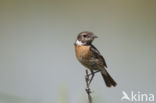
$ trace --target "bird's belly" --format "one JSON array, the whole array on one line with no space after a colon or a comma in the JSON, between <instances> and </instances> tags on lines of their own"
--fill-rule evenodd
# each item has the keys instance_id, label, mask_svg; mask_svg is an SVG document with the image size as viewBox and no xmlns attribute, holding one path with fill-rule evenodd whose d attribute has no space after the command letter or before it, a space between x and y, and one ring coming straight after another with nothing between
<instances>
[{"instance_id":1,"label":"bird's belly","mask_svg":"<svg viewBox=\"0 0 156 103\"><path fill-rule=\"evenodd\" d=\"M92 70L99 70L99 68L102 68L98 66L100 66L99 63L98 59L94 58L91 54L90 51L90 47L88 46L75 46L75 48L76 56L80 63L86 67Z\"/></svg>"},{"instance_id":2,"label":"bird's belly","mask_svg":"<svg viewBox=\"0 0 156 103\"><path fill-rule=\"evenodd\" d=\"M99 70L99 68L98 64L94 62L88 62L90 61L86 62L82 62L80 63L89 69L94 70Z\"/></svg>"},{"instance_id":3,"label":"bird's belly","mask_svg":"<svg viewBox=\"0 0 156 103\"><path fill-rule=\"evenodd\" d=\"M80 60L81 64L82 64L86 67L92 70L99 70L103 68L103 64L100 64L99 60L95 58L94 59L91 55L87 60L81 61Z\"/></svg>"}]
</instances>

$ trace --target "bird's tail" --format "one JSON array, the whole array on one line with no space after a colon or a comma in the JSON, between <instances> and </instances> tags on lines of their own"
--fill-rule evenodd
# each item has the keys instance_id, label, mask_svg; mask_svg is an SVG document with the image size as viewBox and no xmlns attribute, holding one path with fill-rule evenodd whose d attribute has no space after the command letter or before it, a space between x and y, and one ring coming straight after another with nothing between
<instances>
[{"instance_id":1,"label":"bird's tail","mask_svg":"<svg viewBox=\"0 0 156 103\"><path fill-rule=\"evenodd\" d=\"M116 80L113 80L113 79L106 70L102 71L101 72L102 76L105 82L107 87L109 87L114 86L114 87L118 84L114 81Z\"/></svg>"}]
</instances>

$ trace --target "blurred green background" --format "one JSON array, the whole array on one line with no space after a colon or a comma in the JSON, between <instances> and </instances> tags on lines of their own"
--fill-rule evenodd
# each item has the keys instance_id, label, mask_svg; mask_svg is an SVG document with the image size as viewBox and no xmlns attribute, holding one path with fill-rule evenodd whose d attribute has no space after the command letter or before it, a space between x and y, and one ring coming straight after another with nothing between
<instances>
[{"instance_id":1,"label":"blurred green background","mask_svg":"<svg viewBox=\"0 0 156 103\"><path fill-rule=\"evenodd\" d=\"M86 30L94 32L99 38L94 41L94 44L105 58L108 66L108 70L114 79L117 81L118 85L116 88L107 88L99 74L96 75L92 83L91 88L93 92L94 102L99 103L121 103L120 99L122 95L123 90L129 93L131 90L135 91L139 91L142 93L151 93L156 94L156 15L156 0L80 0L13 0L0 0L0 103L87 103L87 96L85 92L85 82L84 78L85 72L85 68L76 60L74 50L74 43L78 33Z\"/></svg>"}]
</instances>

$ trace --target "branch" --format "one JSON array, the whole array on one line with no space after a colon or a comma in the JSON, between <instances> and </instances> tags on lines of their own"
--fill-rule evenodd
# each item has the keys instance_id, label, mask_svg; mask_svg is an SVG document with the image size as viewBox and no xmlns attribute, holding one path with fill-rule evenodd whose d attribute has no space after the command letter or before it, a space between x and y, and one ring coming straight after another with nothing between
<instances>
[{"instance_id":1,"label":"branch","mask_svg":"<svg viewBox=\"0 0 156 103\"><path fill-rule=\"evenodd\" d=\"M88 70L86 70L86 74L85 78L86 84L86 92L88 96L89 103L92 103L92 98L90 94L91 94L91 91L89 85L90 84L89 81L90 83L89 77Z\"/></svg>"}]
</instances>

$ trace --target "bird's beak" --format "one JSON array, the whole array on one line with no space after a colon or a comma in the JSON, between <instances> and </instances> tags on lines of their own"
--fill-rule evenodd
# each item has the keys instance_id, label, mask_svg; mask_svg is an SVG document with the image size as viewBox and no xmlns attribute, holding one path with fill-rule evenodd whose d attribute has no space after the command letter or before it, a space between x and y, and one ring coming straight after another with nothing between
<instances>
[{"instance_id":1,"label":"bird's beak","mask_svg":"<svg viewBox=\"0 0 156 103\"><path fill-rule=\"evenodd\" d=\"M98 38L98 36L94 35L94 38Z\"/></svg>"}]
</instances>

